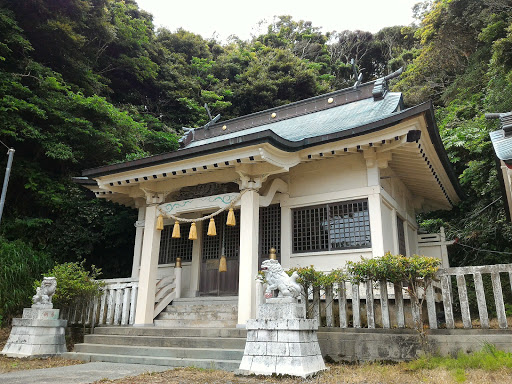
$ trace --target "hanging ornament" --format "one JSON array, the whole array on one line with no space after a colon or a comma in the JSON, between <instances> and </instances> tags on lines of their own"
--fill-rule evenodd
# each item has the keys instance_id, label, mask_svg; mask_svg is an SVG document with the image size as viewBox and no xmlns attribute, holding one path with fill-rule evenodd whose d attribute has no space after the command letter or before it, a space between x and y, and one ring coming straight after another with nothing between
<instances>
[{"instance_id":1,"label":"hanging ornament","mask_svg":"<svg viewBox=\"0 0 512 384\"><path fill-rule=\"evenodd\" d=\"M180 238L180 226L179 221L175 221L174 228L173 226L172 238Z\"/></svg>"},{"instance_id":2,"label":"hanging ornament","mask_svg":"<svg viewBox=\"0 0 512 384\"><path fill-rule=\"evenodd\" d=\"M225 256L223 254L220 259L219 266L219 272L227 272L227 261Z\"/></svg>"},{"instance_id":3,"label":"hanging ornament","mask_svg":"<svg viewBox=\"0 0 512 384\"><path fill-rule=\"evenodd\" d=\"M229 226L236 226L236 220L233 208L230 208L228 213L226 225Z\"/></svg>"},{"instance_id":4,"label":"hanging ornament","mask_svg":"<svg viewBox=\"0 0 512 384\"><path fill-rule=\"evenodd\" d=\"M159 215L157 219L156 229L161 231L162 229L163 231L164 227L163 215Z\"/></svg>"},{"instance_id":5,"label":"hanging ornament","mask_svg":"<svg viewBox=\"0 0 512 384\"><path fill-rule=\"evenodd\" d=\"M209 224L207 235L210 236L215 236L217 235L216 231L215 220L212 218L211 217Z\"/></svg>"},{"instance_id":6,"label":"hanging ornament","mask_svg":"<svg viewBox=\"0 0 512 384\"><path fill-rule=\"evenodd\" d=\"M189 240L196 240L197 238L197 232L196 225L193 221L191 224L189 235Z\"/></svg>"}]
</instances>

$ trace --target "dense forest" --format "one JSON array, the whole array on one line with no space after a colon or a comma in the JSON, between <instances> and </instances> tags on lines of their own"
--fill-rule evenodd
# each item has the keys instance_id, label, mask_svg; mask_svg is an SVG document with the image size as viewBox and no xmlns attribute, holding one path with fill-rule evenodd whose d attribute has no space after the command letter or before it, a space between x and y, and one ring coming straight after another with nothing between
<instances>
[{"instance_id":1,"label":"dense forest","mask_svg":"<svg viewBox=\"0 0 512 384\"><path fill-rule=\"evenodd\" d=\"M203 104L226 119L280 105L353 85L355 73L362 73L365 83L405 66L405 73L392 84L394 90L403 92L406 106L432 99L436 107L437 120L446 148L467 198L450 212L433 212L418 218L425 230L437 230L442 224L456 244L449 248L452 265L512 262L512 226L507 222L489 132L497 128L497 121L486 121L483 113L512 111L512 3L508 0L434 0L417 4L413 10L417 23L411 26L392 26L375 33L345 30L326 32L311 22L278 15L265 33L244 42L233 35L226 44L183 30L154 29L151 14L139 9L134 0L0 0L0 141L16 150L1 230L0 269L4 275L17 273L37 277L54 262L84 260L102 268L105 277L127 275L131 264L135 211L93 198L70 180L84 169L175 150L183 127L197 127L208 121ZM6 155L0 167L5 167Z\"/></svg>"}]
</instances>

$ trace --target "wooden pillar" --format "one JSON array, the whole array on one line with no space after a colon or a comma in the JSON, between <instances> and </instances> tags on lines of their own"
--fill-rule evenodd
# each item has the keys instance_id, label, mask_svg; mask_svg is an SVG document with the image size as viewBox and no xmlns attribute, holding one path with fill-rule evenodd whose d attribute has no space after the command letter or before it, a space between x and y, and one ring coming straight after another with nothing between
<instances>
[{"instance_id":1,"label":"wooden pillar","mask_svg":"<svg viewBox=\"0 0 512 384\"><path fill-rule=\"evenodd\" d=\"M238 321L238 326L243 327L248 319L255 318L256 298L256 283L255 279L258 271L258 252L259 222L259 194L255 189L249 189L241 196L240 229L240 252L239 275Z\"/></svg>"},{"instance_id":2,"label":"wooden pillar","mask_svg":"<svg viewBox=\"0 0 512 384\"><path fill-rule=\"evenodd\" d=\"M139 271L141 259L142 245L144 230L144 223L146 206L140 206L138 209L138 219L135 225L136 229L134 249L134 252L132 268L132 273L131 275L132 279L137 279L139 276Z\"/></svg>"},{"instance_id":3,"label":"wooden pillar","mask_svg":"<svg viewBox=\"0 0 512 384\"><path fill-rule=\"evenodd\" d=\"M291 209L288 204L288 195L285 195L281 200L281 248L280 246L281 254L281 264L283 268L287 269L291 268L292 240L292 213Z\"/></svg>"},{"instance_id":4,"label":"wooden pillar","mask_svg":"<svg viewBox=\"0 0 512 384\"><path fill-rule=\"evenodd\" d=\"M202 232L204 228L203 222L200 221L196 223L196 227L198 238L193 241L191 266L190 273L190 292L192 296L198 296L199 291L200 279L200 271L202 259L202 255L201 253L203 233ZM188 236L188 234L185 235Z\"/></svg>"},{"instance_id":5,"label":"wooden pillar","mask_svg":"<svg viewBox=\"0 0 512 384\"><path fill-rule=\"evenodd\" d=\"M141 264L139 278L139 286L135 319L135 326L153 325L155 300L156 283L157 275L160 240L161 231L156 229L156 223L158 214L157 205L153 204L146 208L144 233L141 260Z\"/></svg>"}]
</instances>

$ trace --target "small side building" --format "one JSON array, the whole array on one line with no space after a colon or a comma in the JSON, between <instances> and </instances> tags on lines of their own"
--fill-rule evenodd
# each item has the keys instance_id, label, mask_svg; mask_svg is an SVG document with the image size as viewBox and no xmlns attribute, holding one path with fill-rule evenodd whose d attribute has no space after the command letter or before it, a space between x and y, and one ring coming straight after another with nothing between
<instances>
[{"instance_id":1,"label":"small side building","mask_svg":"<svg viewBox=\"0 0 512 384\"><path fill-rule=\"evenodd\" d=\"M505 206L508 219L510 222L512 215L512 112L507 113L493 114L487 114L486 117L491 119L498 118L500 122L500 129L490 133L491 139L497 160L500 177L500 183L504 193Z\"/></svg>"},{"instance_id":2,"label":"small side building","mask_svg":"<svg viewBox=\"0 0 512 384\"><path fill-rule=\"evenodd\" d=\"M176 257L182 260L182 297L217 295L238 295L238 324L242 325L255 315L255 280L261 260L267 257L272 246L284 268L314 265L316 269L328 271L344 266L347 261L381 256L388 251L409 255L418 253L420 248L416 213L450 208L460 200L461 193L456 177L452 171L438 132L431 102L405 109L401 94L388 91L387 80L383 79L226 121L214 122L188 132L182 140L180 150L143 159L85 170L79 181L101 198L139 209L139 219L136 224L133 276L139 278L135 325L152 324L154 319L155 287L157 280L173 274ZM236 226L225 226L230 207L234 209ZM211 214L215 213L216 236L208 236ZM181 238L172 238L176 218L180 221ZM198 233L194 240L187 239L192 224ZM164 230L156 230L159 215L164 217ZM226 272L219 272L220 259L226 260Z\"/></svg>"}]
</instances>

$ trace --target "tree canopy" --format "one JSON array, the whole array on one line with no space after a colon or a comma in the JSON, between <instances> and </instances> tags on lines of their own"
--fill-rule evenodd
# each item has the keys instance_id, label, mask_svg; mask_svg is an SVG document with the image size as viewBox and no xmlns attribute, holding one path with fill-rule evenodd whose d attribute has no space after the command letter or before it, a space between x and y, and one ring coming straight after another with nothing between
<instances>
[{"instance_id":1,"label":"tree canopy","mask_svg":"<svg viewBox=\"0 0 512 384\"><path fill-rule=\"evenodd\" d=\"M126 273L131 264L133 240L131 227L137 216L132 210L94 199L70 180L83 169L175 150L183 127L196 127L208 122L203 106L207 102L213 114L220 113L226 119L299 100L352 85L358 73L368 82L406 65L406 73L392 86L403 92L408 106L433 98L443 140L467 196L451 213L435 212L421 218L424 228L448 227L450 236L459 238L459 245L492 251L478 251L460 246L453 246L453 263L467 264L510 260L512 230L506 220L489 133L497 125L482 118L485 112L512 111L512 8L507 0L439 0L422 2L415 9L419 26L391 26L376 33L344 30L326 32L309 21L297 20L285 15L277 16L265 32L247 42L234 37L225 44L184 30L155 29L150 14L138 8L135 0L41 0L0 1L0 140L17 149L1 233L8 240L18 240L49 254L55 261L74 261L84 259L101 267L107 277Z\"/></svg>"}]
</instances>

